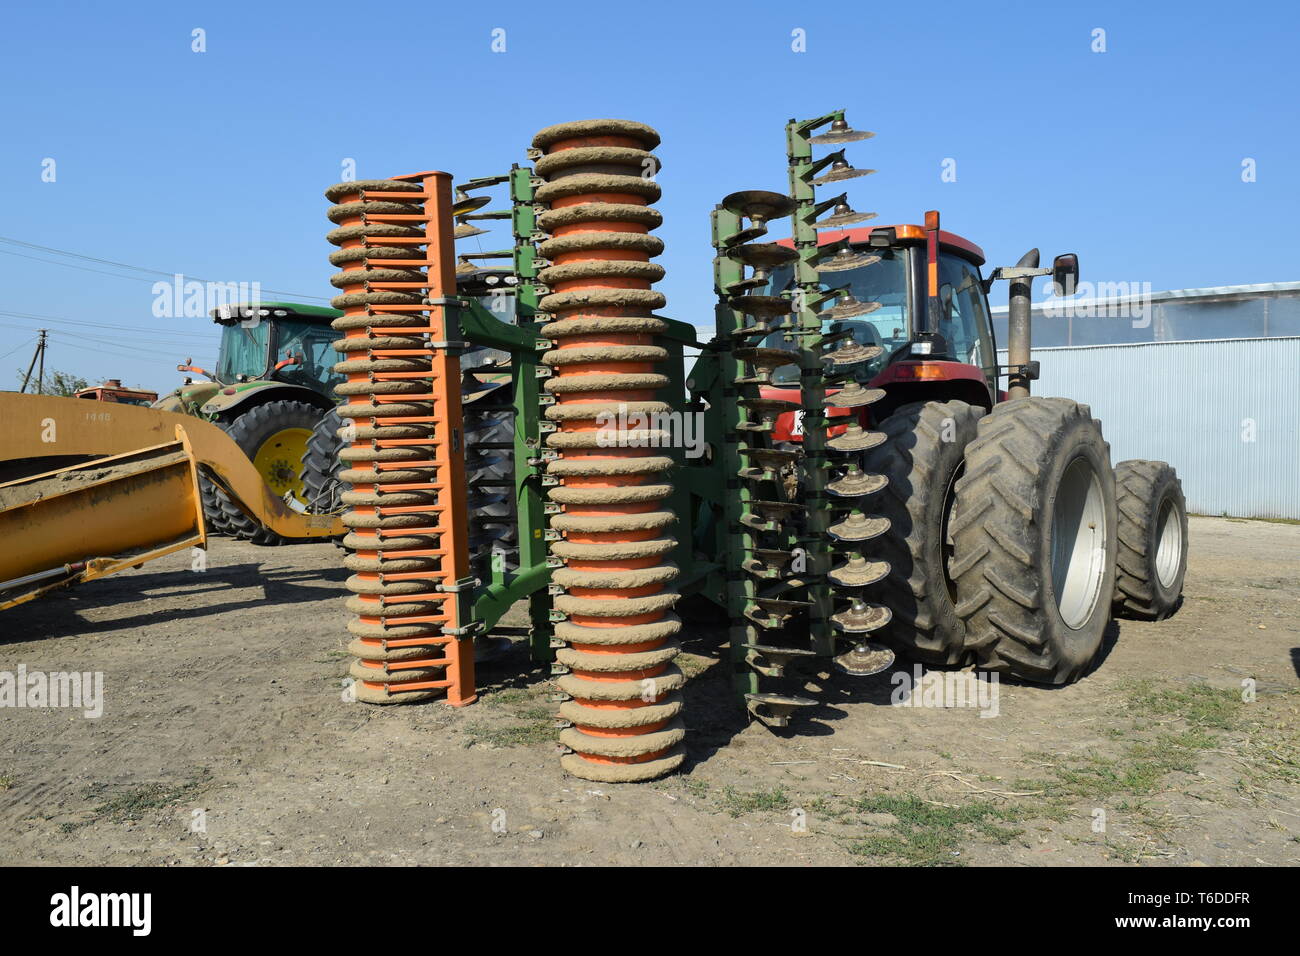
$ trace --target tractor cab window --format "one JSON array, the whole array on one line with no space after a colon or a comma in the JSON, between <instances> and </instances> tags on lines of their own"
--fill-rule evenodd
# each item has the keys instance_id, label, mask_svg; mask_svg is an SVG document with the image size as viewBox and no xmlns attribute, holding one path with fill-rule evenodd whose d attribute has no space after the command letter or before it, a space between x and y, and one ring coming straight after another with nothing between
<instances>
[{"instance_id":1,"label":"tractor cab window","mask_svg":"<svg viewBox=\"0 0 1300 956\"><path fill-rule=\"evenodd\" d=\"M241 380L255 380L266 374L270 327L264 320L256 324L223 324L219 358L215 375L218 380L228 385Z\"/></svg>"},{"instance_id":2,"label":"tractor cab window","mask_svg":"<svg viewBox=\"0 0 1300 956\"><path fill-rule=\"evenodd\" d=\"M940 330L949 343L954 357L957 361L977 366L984 370L986 377L992 382L996 382L996 359L990 332L990 319L977 268L961 257L941 254L939 264L940 287L948 286L952 292L952 304L951 317Z\"/></svg>"},{"instance_id":3,"label":"tractor cab window","mask_svg":"<svg viewBox=\"0 0 1300 956\"><path fill-rule=\"evenodd\" d=\"M289 320L277 320L277 347L276 364L288 356L298 357L300 363L286 366L276 373L277 380L300 385L330 394L334 386L344 380L344 375L334 372L333 366L344 359L330 344L340 336L328 325Z\"/></svg>"},{"instance_id":4,"label":"tractor cab window","mask_svg":"<svg viewBox=\"0 0 1300 956\"><path fill-rule=\"evenodd\" d=\"M877 308L866 314L839 319L825 318L822 327L823 335L848 330L855 342L883 347L883 354L865 367L865 374L868 379L882 371L891 354L909 341L908 287L905 249L871 249L870 254L880 256L880 262L854 269L821 275L821 288L825 290L846 289L859 303L879 303ZM792 266L773 270L771 281L764 294L776 295L793 290L794 274ZM798 383L798 367L791 364L775 371L774 380L783 384ZM795 344L787 341L781 333L774 333L763 342L765 347L795 349ZM820 306L821 312L837 304L838 300L829 300Z\"/></svg>"}]
</instances>

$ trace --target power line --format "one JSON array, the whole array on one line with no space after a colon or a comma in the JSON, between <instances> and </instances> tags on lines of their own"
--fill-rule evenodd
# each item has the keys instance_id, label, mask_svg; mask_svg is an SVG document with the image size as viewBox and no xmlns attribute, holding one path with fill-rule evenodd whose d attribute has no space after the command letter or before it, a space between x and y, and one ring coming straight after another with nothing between
<instances>
[{"instance_id":1,"label":"power line","mask_svg":"<svg viewBox=\"0 0 1300 956\"><path fill-rule=\"evenodd\" d=\"M127 276L119 274L72 264L30 256L8 250L0 250L0 254L8 255L48 264L79 270L112 277L147 282L157 281L146 276Z\"/></svg>"},{"instance_id":2,"label":"power line","mask_svg":"<svg viewBox=\"0 0 1300 956\"><path fill-rule=\"evenodd\" d=\"M177 274L174 270L170 271L147 268L27 242L7 237L0 236L0 242L6 243L40 251L143 273L171 278ZM114 277L151 281L142 276L123 276L66 263L29 256L7 250L0 250L4 254L17 256L36 261L103 274ZM303 298L329 302L329 297L290 292L268 288L263 291L292 298ZM196 276L188 276L193 280L203 282L215 281Z\"/></svg>"},{"instance_id":3,"label":"power line","mask_svg":"<svg viewBox=\"0 0 1300 956\"><path fill-rule=\"evenodd\" d=\"M99 263L144 272L156 272L159 270L153 270L128 264L54 248L5 237L0 237L0 241L29 248Z\"/></svg>"},{"instance_id":4,"label":"power line","mask_svg":"<svg viewBox=\"0 0 1300 956\"><path fill-rule=\"evenodd\" d=\"M169 335L191 337L215 330L212 324L203 324L196 326L194 330L157 328L124 325L113 323L99 323L61 317L22 313L5 310L0 310L0 316L20 319L30 321L64 323L81 327L99 328L115 331L160 335Z\"/></svg>"},{"instance_id":5,"label":"power line","mask_svg":"<svg viewBox=\"0 0 1300 956\"><path fill-rule=\"evenodd\" d=\"M137 357L151 360L155 357L173 359L183 354L196 354L199 349L206 349L218 345L212 341L187 343L158 343L163 347L157 349L94 337L51 330L49 335L57 337L58 342L76 346L80 342L93 343L94 351L105 350L122 357Z\"/></svg>"},{"instance_id":6,"label":"power line","mask_svg":"<svg viewBox=\"0 0 1300 956\"><path fill-rule=\"evenodd\" d=\"M30 345L37 340L34 338L30 338L9 351L0 356L0 360L6 359L20 350Z\"/></svg>"},{"instance_id":7,"label":"power line","mask_svg":"<svg viewBox=\"0 0 1300 956\"><path fill-rule=\"evenodd\" d=\"M55 331L50 333L63 345L98 352L104 350L109 350L121 357L148 355L174 359L183 349L178 348L173 351L143 348L86 336L80 336L69 341L69 334ZM93 343L93 346L80 344L82 342Z\"/></svg>"}]
</instances>

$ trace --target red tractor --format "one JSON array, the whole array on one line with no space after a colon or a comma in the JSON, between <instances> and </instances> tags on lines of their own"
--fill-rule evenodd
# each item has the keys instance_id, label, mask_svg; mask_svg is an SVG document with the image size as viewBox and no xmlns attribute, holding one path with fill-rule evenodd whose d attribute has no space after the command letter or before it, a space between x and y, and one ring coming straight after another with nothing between
<instances>
[{"instance_id":1,"label":"red tractor","mask_svg":"<svg viewBox=\"0 0 1300 956\"><path fill-rule=\"evenodd\" d=\"M834 288L844 289L822 331L882 349L857 380L885 397L861 409L834 409L831 414L855 412L877 435L862 468L889 478L872 509L892 525L874 552L891 566L870 600L893 610L887 637L913 658L941 665L976 659L982 666L1038 682L1061 684L1077 678L1094 659L1113 611L1154 620L1172 614L1180 600L1186 561L1186 508L1175 470L1163 462L1129 461L1110 468L1109 449L1087 407L1072 401L1028 396L1039 366L1029 358L1030 279L1051 274L1060 293L1073 289L1079 273L1076 256L1058 256L1051 269L1039 269L1037 250L983 278L984 253L974 243L939 229L939 214L931 212L925 226L899 225L820 233L819 246L844 243L879 260L834 276ZM1011 282L1007 365L999 365L987 294L997 278ZM790 366L775 371L773 380L790 388L765 388L763 396L799 402L798 368ZM788 442L800 441L799 412L781 415L774 436ZM792 268L773 268L767 295L794 290ZM762 343L769 348L793 348L778 331Z\"/></svg>"}]
</instances>

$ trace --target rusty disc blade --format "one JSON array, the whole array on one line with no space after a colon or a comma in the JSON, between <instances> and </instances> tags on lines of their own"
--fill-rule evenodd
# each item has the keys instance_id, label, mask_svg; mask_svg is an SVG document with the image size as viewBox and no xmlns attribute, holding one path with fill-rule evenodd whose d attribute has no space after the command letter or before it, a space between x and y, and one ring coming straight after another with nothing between
<instances>
[{"instance_id":1,"label":"rusty disc blade","mask_svg":"<svg viewBox=\"0 0 1300 956\"><path fill-rule=\"evenodd\" d=\"M721 205L728 211L752 220L768 221L790 215L794 210L795 204L789 197L783 194L764 190L745 190L731 193L723 199Z\"/></svg>"},{"instance_id":2,"label":"rusty disc blade","mask_svg":"<svg viewBox=\"0 0 1300 956\"><path fill-rule=\"evenodd\" d=\"M895 654L891 649L878 643L862 642L846 653L834 658L835 665L838 670L850 676L859 677L873 676L886 670L894 664Z\"/></svg>"}]
</instances>

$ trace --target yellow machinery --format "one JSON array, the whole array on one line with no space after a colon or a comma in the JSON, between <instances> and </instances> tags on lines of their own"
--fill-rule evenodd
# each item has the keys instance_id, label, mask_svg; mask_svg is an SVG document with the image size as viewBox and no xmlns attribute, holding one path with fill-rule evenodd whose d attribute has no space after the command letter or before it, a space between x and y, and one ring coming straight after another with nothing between
<instances>
[{"instance_id":1,"label":"yellow machinery","mask_svg":"<svg viewBox=\"0 0 1300 956\"><path fill-rule=\"evenodd\" d=\"M0 554L0 610L20 604L50 589L108 575L185 548L206 547L206 533L198 488L199 467L248 513L285 538L325 538L343 533L337 516L304 514L272 493L245 454L220 428L190 416L148 408L15 393L0 393L0 539L10 543Z\"/></svg>"}]
</instances>

